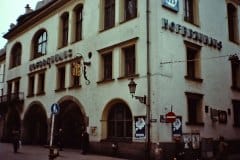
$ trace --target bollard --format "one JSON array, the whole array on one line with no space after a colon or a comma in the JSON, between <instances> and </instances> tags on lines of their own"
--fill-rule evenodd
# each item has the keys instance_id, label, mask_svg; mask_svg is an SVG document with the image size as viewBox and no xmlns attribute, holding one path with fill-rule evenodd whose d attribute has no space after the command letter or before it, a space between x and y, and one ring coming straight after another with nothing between
<instances>
[{"instance_id":1,"label":"bollard","mask_svg":"<svg viewBox=\"0 0 240 160\"><path fill-rule=\"evenodd\" d=\"M154 151L155 160L163 160L163 152L162 148L161 148L159 143L157 143L155 148Z\"/></svg>"},{"instance_id":2,"label":"bollard","mask_svg":"<svg viewBox=\"0 0 240 160\"><path fill-rule=\"evenodd\" d=\"M116 143L112 143L112 146L113 154L116 155L118 150L118 144Z\"/></svg>"},{"instance_id":3,"label":"bollard","mask_svg":"<svg viewBox=\"0 0 240 160\"><path fill-rule=\"evenodd\" d=\"M49 149L49 160L54 160L54 157L55 159L58 155L59 157L59 153L57 148L51 147Z\"/></svg>"}]
</instances>

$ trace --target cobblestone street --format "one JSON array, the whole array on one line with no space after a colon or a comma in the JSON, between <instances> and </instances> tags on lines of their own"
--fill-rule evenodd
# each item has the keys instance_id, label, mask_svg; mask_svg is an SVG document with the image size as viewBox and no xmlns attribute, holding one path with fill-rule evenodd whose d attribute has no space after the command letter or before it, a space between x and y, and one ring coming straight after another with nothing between
<instances>
[{"instance_id":1,"label":"cobblestone street","mask_svg":"<svg viewBox=\"0 0 240 160\"><path fill-rule=\"evenodd\" d=\"M48 148L47 148L40 146L33 146L23 145L20 149L18 153L13 153L13 149L11 144L9 143L0 143L0 160L48 160L49 151ZM64 149L64 151L61 151L59 157L55 158L55 160L97 160L122 160L124 159L110 157L104 156L94 155L88 154L90 155L82 155L80 150L68 149Z\"/></svg>"}]
</instances>

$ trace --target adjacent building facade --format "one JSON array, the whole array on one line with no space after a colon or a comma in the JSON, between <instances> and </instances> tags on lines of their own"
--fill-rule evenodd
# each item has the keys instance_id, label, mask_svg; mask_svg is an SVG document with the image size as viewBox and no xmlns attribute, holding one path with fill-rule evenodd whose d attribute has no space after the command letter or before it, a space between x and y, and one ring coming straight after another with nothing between
<instances>
[{"instance_id":1,"label":"adjacent building facade","mask_svg":"<svg viewBox=\"0 0 240 160\"><path fill-rule=\"evenodd\" d=\"M230 140L239 140L240 126L240 98L239 21L240 13L238 0L218 0L204 1L196 0L170 1L149 0L143 1L129 0L53 0L39 5L33 12L27 5L26 13L18 18L18 23L9 30L4 36L8 41L6 48L6 80L2 97L6 97L6 101L1 101L1 107L8 107L1 113L4 117L4 124L2 140L9 141L13 129L20 129L24 144L45 144L49 142L52 112L51 107L56 102L60 108L59 113L55 117L55 133L58 129L63 128L63 140L64 146L81 148L81 134L86 129L90 136L90 149L98 153L112 154L112 143L118 143L118 152L120 156L142 159L147 151L152 155L155 144L159 141L163 148L171 153L176 138L181 137L186 146L188 139L194 149L199 149L200 141L206 138L211 138L215 140L221 135ZM128 86L131 77L137 85L136 95L130 95ZM168 112L173 112L177 119L174 123L168 123Z\"/></svg>"}]
</instances>

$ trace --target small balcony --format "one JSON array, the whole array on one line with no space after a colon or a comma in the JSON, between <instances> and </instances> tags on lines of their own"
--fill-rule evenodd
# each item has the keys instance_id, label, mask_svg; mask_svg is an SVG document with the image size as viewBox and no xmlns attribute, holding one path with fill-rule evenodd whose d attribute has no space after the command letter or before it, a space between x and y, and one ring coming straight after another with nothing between
<instances>
[{"instance_id":1,"label":"small balcony","mask_svg":"<svg viewBox=\"0 0 240 160\"><path fill-rule=\"evenodd\" d=\"M22 92L18 92L14 93L8 94L1 96L0 97L0 114L5 115L3 114L7 113L9 107L12 106L18 106L18 104L22 104L24 100L24 93Z\"/></svg>"},{"instance_id":2,"label":"small balcony","mask_svg":"<svg viewBox=\"0 0 240 160\"><path fill-rule=\"evenodd\" d=\"M6 95L0 96L0 104L5 103L21 102L23 102L24 98L24 93L22 92L17 92L15 93L8 94Z\"/></svg>"},{"instance_id":3,"label":"small balcony","mask_svg":"<svg viewBox=\"0 0 240 160\"><path fill-rule=\"evenodd\" d=\"M22 92L17 92L15 93L8 94L6 95L0 96L0 113L6 113L8 109L9 106L13 106L9 104L19 104L24 102L24 93Z\"/></svg>"}]
</instances>

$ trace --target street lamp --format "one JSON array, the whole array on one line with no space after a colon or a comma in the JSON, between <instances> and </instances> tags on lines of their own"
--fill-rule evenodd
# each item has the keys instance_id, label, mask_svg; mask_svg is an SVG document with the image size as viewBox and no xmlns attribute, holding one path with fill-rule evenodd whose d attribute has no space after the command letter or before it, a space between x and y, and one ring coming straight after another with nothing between
<instances>
[{"instance_id":1,"label":"street lamp","mask_svg":"<svg viewBox=\"0 0 240 160\"><path fill-rule=\"evenodd\" d=\"M142 96L144 97L139 96L135 96L136 87L137 85L134 81L132 77L131 80L129 84L128 85L130 93L132 96L132 98L138 99L141 103L146 104L146 95Z\"/></svg>"},{"instance_id":2,"label":"street lamp","mask_svg":"<svg viewBox=\"0 0 240 160\"><path fill-rule=\"evenodd\" d=\"M147 150L146 159L150 160L150 150L151 146L150 139L150 107L147 103L147 97L146 95L142 96L135 96L136 88L137 84L134 82L133 78L131 78L129 83L128 85L130 94L132 95L132 98L134 98L138 100L140 101L138 102L145 104L146 106L146 111L147 127L147 141L146 143L147 147L146 145Z\"/></svg>"}]
</instances>

